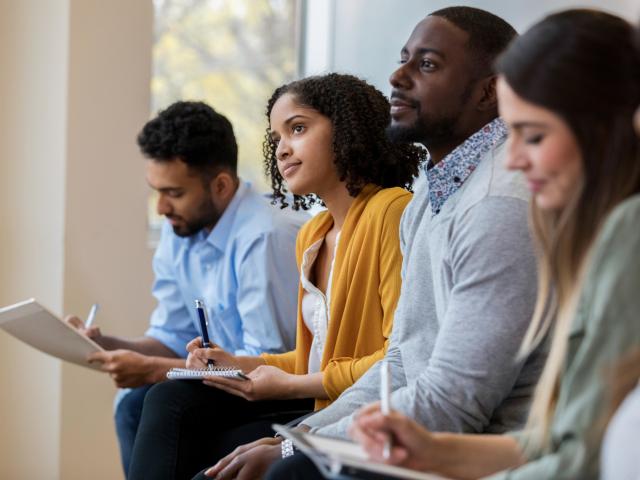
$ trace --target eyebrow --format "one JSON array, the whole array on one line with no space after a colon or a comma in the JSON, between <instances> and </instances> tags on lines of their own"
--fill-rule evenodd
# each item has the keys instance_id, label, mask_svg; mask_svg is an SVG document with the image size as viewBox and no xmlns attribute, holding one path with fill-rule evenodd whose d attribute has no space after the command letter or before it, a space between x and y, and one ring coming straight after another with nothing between
<instances>
[{"instance_id":1,"label":"eyebrow","mask_svg":"<svg viewBox=\"0 0 640 480\"><path fill-rule=\"evenodd\" d=\"M520 121L514 123L510 125L511 128L516 130L520 130L524 128L532 127L537 128L549 128L548 124L542 122L524 121Z\"/></svg>"},{"instance_id":2,"label":"eyebrow","mask_svg":"<svg viewBox=\"0 0 640 480\"><path fill-rule=\"evenodd\" d=\"M419 55L423 55L427 53L432 53L439 56L443 59L445 59L446 58L443 52L439 50L433 48L427 47L420 47L415 50L415 54ZM410 55L410 54L409 50L405 47L404 46L401 50L401 54L403 54Z\"/></svg>"}]
</instances>

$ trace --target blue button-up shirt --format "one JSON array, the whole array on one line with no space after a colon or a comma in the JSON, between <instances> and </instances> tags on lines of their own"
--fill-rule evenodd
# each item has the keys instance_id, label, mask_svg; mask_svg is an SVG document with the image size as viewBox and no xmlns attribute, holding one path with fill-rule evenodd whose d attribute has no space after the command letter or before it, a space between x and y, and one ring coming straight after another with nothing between
<instances>
[{"instance_id":1,"label":"blue button-up shirt","mask_svg":"<svg viewBox=\"0 0 640 480\"><path fill-rule=\"evenodd\" d=\"M211 340L225 350L236 355L257 355L262 352L280 352L294 349L297 306L298 275L295 257L295 242L298 229L309 217L305 214L270 205L268 197L256 193L248 183L241 182L239 189L214 228L209 233L204 230L190 237L180 237L174 234L168 221L163 227L161 239L153 260L155 279L152 292L158 303L152 315L147 336L157 339L181 357L186 357L186 344L200 334L194 300L203 298L209 313L209 332Z\"/></svg>"}]
</instances>

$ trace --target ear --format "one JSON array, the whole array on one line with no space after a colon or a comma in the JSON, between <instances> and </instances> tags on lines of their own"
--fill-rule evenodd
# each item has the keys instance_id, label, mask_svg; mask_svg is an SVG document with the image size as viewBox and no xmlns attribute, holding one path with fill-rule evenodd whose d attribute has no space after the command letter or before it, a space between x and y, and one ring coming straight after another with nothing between
<instances>
[{"instance_id":1,"label":"ear","mask_svg":"<svg viewBox=\"0 0 640 480\"><path fill-rule=\"evenodd\" d=\"M238 187L238 178L230 172L224 169L211 179L209 186L211 195L215 203L226 205L233 197Z\"/></svg>"},{"instance_id":2,"label":"ear","mask_svg":"<svg viewBox=\"0 0 640 480\"><path fill-rule=\"evenodd\" d=\"M497 109L497 98L496 87L497 75L490 75L479 82L479 86L481 94L477 105L478 111L489 111Z\"/></svg>"}]
</instances>

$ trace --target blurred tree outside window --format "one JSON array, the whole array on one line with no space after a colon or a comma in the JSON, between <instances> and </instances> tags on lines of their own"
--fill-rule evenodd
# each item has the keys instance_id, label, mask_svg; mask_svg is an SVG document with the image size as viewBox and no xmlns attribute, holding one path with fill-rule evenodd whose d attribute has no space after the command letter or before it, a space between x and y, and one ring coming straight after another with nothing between
<instances>
[{"instance_id":1,"label":"blurred tree outside window","mask_svg":"<svg viewBox=\"0 0 640 480\"><path fill-rule=\"evenodd\" d=\"M297 74L297 43L299 23L300 0L154 0L155 16L152 82L151 80L152 115L178 100L202 100L229 118L233 126L239 149L239 176L251 182L260 192L269 190L262 163L262 144L267 126L265 114L266 102L277 87L294 79ZM158 238L163 219L155 213L156 196L152 194L149 199L149 231L151 244Z\"/></svg>"}]
</instances>

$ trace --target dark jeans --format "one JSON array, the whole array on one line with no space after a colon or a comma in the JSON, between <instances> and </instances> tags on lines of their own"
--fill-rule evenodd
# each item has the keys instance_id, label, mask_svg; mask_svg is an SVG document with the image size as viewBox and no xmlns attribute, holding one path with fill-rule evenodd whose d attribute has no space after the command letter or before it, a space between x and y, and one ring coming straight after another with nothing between
<instances>
[{"instance_id":1,"label":"dark jeans","mask_svg":"<svg viewBox=\"0 0 640 480\"><path fill-rule=\"evenodd\" d=\"M310 411L313 407L313 399L250 402L212 387L207 386L198 381L164 381L152 387L146 396L139 428L136 437L128 476L129 480L146 479L190 479L199 471L214 464L238 446L272 434L271 423L286 423Z\"/></svg>"},{"instance_id":2,"label":"dark jeans","mask_svg":"<svg viewBox=\"0 0 640 480\"><path fill-rule=\"evenodd\" d=\"M128 473L131 456L136 435L142 412L144 399L148 391L152 385L145 385L145 386L132 389L120 400L115 410L114 416L116 432L119 445L122 464L126 478Z\"/></svg>"}]
</instances>

